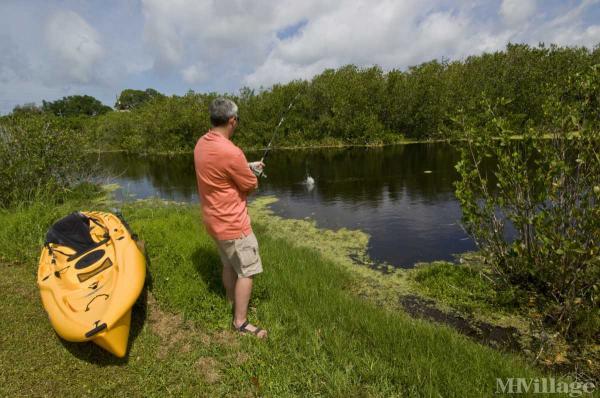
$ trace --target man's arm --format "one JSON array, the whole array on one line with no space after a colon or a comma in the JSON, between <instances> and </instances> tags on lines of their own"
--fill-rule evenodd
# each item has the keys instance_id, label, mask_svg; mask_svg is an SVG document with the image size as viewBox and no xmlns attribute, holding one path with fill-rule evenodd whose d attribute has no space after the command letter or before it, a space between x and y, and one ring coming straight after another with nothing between
<instances>
[{"instance_id":1,"label":"man's arm","mask_svg":"<svg viewBox=\"0 0 600 398\"><path fill-rule=\"evenodd\" d=\"M230 175L234 182L242 192L250 193L258 187L258 179L254 174L249 167L248 163L243 153L241 153L235 157L230 164L229 171Z\"/></svg>"}]
</instances>

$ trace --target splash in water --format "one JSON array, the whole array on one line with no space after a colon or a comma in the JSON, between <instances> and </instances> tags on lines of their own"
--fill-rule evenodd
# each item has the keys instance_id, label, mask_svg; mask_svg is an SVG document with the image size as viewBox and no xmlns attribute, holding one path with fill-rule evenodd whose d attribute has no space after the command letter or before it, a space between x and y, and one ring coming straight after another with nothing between
<instances>
[{"instance_id":1,"label":"splash in water","mask_svg":"<svg viewBox=\"0 0 600 398\"><path fill-rule=\"evenodd\" d=\"M307 174L306 178L303 182L309 192L314 188L315 181L314 178Z\"/></svg>"},{"instance_id":2,"label":"splash in water","mask_svg":"<svg viewBox=\"0 0 600 398\"><path fill-rule=\"evenodd\" d=\"M315 181L314 178L310 176L309 171L309 167L307 163L305 166L305 173L306 177L304 181L303 182L303 186L304 184L309 192L314 188Z\"/></svg>"}]
</instances>

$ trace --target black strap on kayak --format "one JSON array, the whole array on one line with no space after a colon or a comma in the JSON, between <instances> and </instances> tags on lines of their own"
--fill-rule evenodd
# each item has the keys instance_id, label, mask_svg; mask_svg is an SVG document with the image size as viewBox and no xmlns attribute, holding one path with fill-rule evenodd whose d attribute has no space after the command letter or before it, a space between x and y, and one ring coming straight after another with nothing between
<instances>
[{"instance_id":1,"label":"black strap on kayak","mask_svg":"<svg viewBox=\"0 0 600 398\"><path fill-rule=\"evenodd\" d=\"M92 329L85 333L85 337L87 338L91 337L107 328L107 324L105 323L99 324L100 321L96 321L95 324L96 326Z\"/></svg>"},{"instance_id":2,"label":"black strap on kayak","mask_svg":"<svg viewBox=\"0 0 600 398\"><path fill-rule=\"evenodd\" d=\"M69 257L70 255L50 246L51 245L47 243L44 245L46 245L51 255L55 252L59 253L65 256L65 257Z\"/></svg>"},{"instance_id":3,"label":"black strap on kayak","mask_svg":"<svg viewBox=\"0 0 600 398\"><path fill-rule=\"evenodd\" d=\"M108 294L99 294L91 299L86 306L85 312L89 311L89 307L92 302L97 298L103 296L105 296L105 300L108 300L109 296Z\"/></svg>"},{"instance_id":4,"label":"black strap on kayak","mask_svg":"<svg viewBox=\"0 0 600 398\"><path fill-rule=\"evenodd\" d=\"M104 237L106 238L109 234L109 232L108 228L99 222L99 221L92 217L87 216L87 218L105 231Z\"/></svg>"},{"instance_id":5,"label":"black strap on kayak","mask_svg":"<svg viewBox=\"0 0 600 398\"><path fill-rule=\"evenodd\" d=\"M66 266L62 268L61 269L54 272L55 277L59 278L61 277L61 273L65 270L69 268L71 266Z\"/></svg>"}]
</instances>

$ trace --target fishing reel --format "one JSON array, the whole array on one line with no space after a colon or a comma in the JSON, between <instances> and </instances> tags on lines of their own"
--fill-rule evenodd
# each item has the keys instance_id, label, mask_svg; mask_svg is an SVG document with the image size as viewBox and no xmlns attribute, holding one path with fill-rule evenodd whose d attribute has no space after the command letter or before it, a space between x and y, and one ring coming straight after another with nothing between
<instances>
[{"instance_id":1,"label":"fishing reel","mask_svg":"<svg viewBox=\"0 0 600 398\"><path fill-rule=\"evenodd\" d=\"M260 166L261 162L252 162L248 164L253 174L259 178L261 177L265 178L268 177L264 173L263 171L264 167Z\"/></svg>"}]
</instances>

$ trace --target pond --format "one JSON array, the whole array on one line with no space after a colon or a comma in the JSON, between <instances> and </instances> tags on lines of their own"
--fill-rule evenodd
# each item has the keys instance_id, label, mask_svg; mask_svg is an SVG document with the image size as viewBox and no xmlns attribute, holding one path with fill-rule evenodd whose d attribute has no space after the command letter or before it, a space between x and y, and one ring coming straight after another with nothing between
<instances>
[{"instance_id":1,"label":"pond","mask_svg":"<svg viewBox=\"0 0 600 398\"><path fill-rule=\"evenodd\" d=\"M262 179L257 195L274 195L280 200L271 206L275 213L284 217L314 219L318 226L334 229L343 227L363 230L371 236L368 249L370 257L378 262L385 262L397 267L411 267L417 262L439 260L453 260L455 254L476 249L475 245L460 226L461 210L454 193L453 183L459 177L454 167L459 155L449 144L434 143L430 144L413 144L371 148L349 148L294 150L277 150L270 153L265 172L269 177ZM135 156L118 153L101 154L101 161L113 181L121 185L116 197L124 200L155 197L178 201L198 202L192 155L166 156ZM249 161L260 159L262 152L246 154ZM314 185L305 184L307 174L314 179Z\"/></svg>"}]
</instances>

